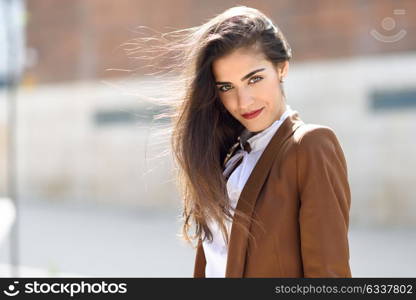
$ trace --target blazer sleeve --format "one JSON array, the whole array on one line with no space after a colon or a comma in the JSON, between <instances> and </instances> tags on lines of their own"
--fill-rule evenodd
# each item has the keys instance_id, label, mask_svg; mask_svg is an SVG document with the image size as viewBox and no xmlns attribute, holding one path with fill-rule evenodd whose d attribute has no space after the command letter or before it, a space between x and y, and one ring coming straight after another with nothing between
<instances>
[{"instance_id":1,"label":"blazer sleeve","mask_svg":"<svg viewBox=\"0 0 416 300\"><path fill-rule=\"evenodd\" d=\"M298 143L297 154L297 169L298 189L300 197L299 223L300 227L301 249L304 277L351 277L349 262L349 248L348 237L349 213L351 200L346 161L343 152L335 134L331 128L325 126L313 125L313 127L307 130Z\"/></svg>"}]
</instances>

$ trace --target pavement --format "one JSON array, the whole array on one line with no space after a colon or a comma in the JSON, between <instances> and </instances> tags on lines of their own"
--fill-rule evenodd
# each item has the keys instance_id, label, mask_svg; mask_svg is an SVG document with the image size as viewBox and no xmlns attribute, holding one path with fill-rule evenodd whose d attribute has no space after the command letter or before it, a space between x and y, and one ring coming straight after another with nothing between
<instances>
[{"instance_id":1,"label":"pavement","mask_svg":"<svg viewBox=\"0 0 416 300\"><path fill-rule=\"evenodd\" d=\"M136 208L108 205L61 203L21 203L20 208L19 237L20 277L179 277L192 277L195 251L178 238L180 224L179 220L180 210L172 207L161 210L149 208ZM350 252L350 264L353 277L416 277L416 228L402 228L358 227L351 223L349 232ZM9 255L11 251L8 238L0 247L0 277L12 277Z\"/></svg>"}]
</instances>

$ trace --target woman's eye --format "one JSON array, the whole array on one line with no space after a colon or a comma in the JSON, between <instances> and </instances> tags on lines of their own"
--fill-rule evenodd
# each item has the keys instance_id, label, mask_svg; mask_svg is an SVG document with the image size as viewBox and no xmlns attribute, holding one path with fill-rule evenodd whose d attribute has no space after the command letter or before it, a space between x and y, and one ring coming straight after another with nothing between
<instances>
[{"instance_id":1,"label":"woman's eye","mask_svg":"<svg viewBox=\"0 0 416 300\"><path fill-rule=\"evenodd\" d=\"M250 77L249 84L256 83L258 81L262 80L263 78L263 77L256 75L258 76L253 76L251 79ZM223 85L219 87L219 91L222 92L226 92L232 88L230 85Z\"/></svg>"},{"instance_id":2,"label":"woman's eye","mask_svg":"<svg viewBox=\"0 0 416 300\"><path fill-rule=\"evenodd\" d=\"M262 79L264 79L260 76L254 76L250 79L249 83L254 83L261 80Z\"/></svg>"},{"instance_id":3,"label":"woman's eye","mask_svg":"<svg viewBox=\"0 0 416 300\"><path fill-rule=\"evenodd\" d=\"M224 85L220 87L219 90L219 91L224 92L228 91L228 90L232 88L228 85Z\"/></svg>"}]
</instances>

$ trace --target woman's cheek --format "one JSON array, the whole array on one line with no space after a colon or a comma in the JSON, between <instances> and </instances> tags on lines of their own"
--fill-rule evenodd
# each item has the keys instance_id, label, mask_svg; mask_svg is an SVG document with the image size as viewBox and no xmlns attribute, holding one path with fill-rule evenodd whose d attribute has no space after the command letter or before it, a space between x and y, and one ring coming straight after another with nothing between
<instances>
[{"instance_id":1,"label":"woman's cheek","mask_svg":"<svg viewBox=\"0 0 416 300\"><path fill-rule=\"evenodd\" d=\"M223 104L229 112L235 111L236 105L237 105L233 99L229 94L228 96L224 96L222 99L222 102Z\"/></svg>"}]
</instances>

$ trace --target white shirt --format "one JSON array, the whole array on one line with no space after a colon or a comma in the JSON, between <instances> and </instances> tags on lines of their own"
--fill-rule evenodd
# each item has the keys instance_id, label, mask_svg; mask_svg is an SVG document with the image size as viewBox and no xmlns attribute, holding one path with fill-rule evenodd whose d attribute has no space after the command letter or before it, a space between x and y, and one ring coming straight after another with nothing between
<instances>
[{"instance_id":1,"label":"white shirt","mask_svg":"<svg viewBox=\"0 0 416 300\"><path fill-rule=\"evenodd\" d=\"M229 198L231 202L231 206L235 209L239 198L244 186L262 153L282 123L289 115L292 110L289 105L286 105L286 109L279 120L272 123L269 127L258 133L248 139L251 149L250 154L241 148L230 158L225 167L224 174L228 168L232 168L235 162L243 155L243 159L239 166L233 171L228 180L226 185ZM226 266L227 262L227 253L228 249L219 226L213 222L209 222L208 225L213 234L213 238L212 242L206 241L203 242L203 247L206 260L205 277L225 277ZM228 236L230 236L232 222L226 221ZM232 209L230 214L234 215Z\"/></svg>"}]
</instances>

